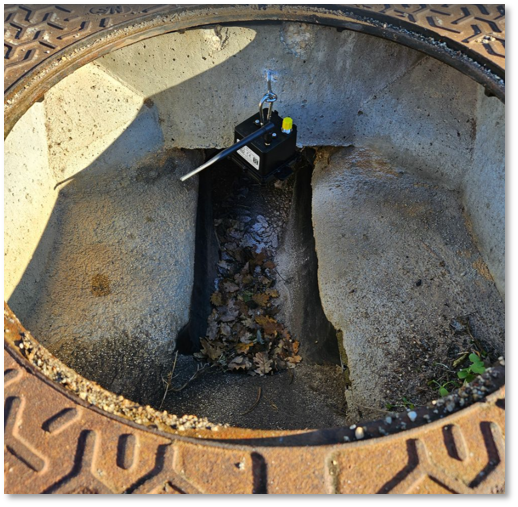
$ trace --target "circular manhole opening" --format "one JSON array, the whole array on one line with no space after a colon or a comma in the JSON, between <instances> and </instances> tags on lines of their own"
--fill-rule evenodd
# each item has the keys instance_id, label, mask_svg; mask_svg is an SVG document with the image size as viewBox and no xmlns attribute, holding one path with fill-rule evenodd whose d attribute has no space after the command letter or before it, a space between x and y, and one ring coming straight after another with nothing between
<instances>
[{"instance_id":1,"label":"circular manhole opening","mask_svg":"<svg viewBox=\"0 0 518 507\"><path fill-rule=\"evenodd\" d=\"M128 400L180 416L189 413L221 424L256 429L350 428L361 421L385 418L402 411L413 424L428 403L474 379L504 354L504 106L462 73L412 49L370 35L301 23L256 24L208 27L161 35L115 51L73 72L48 91L17 123L6 140L6 298L10 307L41 344L64 363L62 379L74 374L77 394L111 413L129 416ZM178 179L233 140L233 127L254 113L267 70L273 70L280 115L294 117L302 156L291 179L259 185L227 159L184 184ZM15 344L52 377L62 367L28 336ZM450 412L492 389L479 380L476 388L437 404ZM113 393L113 406L104 398L82 393L83 376ZM165 420L176 428L211 425L189 417Z\"/></svg>"}]
</instances>

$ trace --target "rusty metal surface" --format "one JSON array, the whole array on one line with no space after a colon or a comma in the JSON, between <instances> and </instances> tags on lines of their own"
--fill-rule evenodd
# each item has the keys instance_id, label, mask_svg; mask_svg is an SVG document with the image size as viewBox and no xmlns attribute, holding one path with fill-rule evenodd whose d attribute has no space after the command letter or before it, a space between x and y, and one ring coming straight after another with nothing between
<instances>
[{"instance_id":1,"label":"rusty metal surface","mask_svg":"<svg viewBox=\"0 0 518 507\"><path fill-rule=\"evenodd\" d=\"M5 404L5 493L440 493L503 493L504 483L505 394L502 386L483 400L448 415L441 411L436 420L396 434L382 437L375 421L366 425L365 438L355 442L356 429L322 430L311 432L268 432L231 428L215 433L204 430L182 436L157 432L106 414L45 379L6 341L4 356ZM499 97L504 98L505 34L504 6L359 5L351 6L263 6L129 6L91 5L55 6L10 6L5 7L5 128L7 133L30 105L67 74L104 53L142 39L170 31L213 23L270 20L298 20L339 26L387 38L424 51L478 80ZM337 444L338 437L347 442Z\"/></svg>"},{"instance_id":2,"label":"rusty metal surface","mask_svg":"<svg viewBox=\"0 0 518 507\"><path fill-rule=\"evenodd\" d=\"M75 43L89 35L107 30L117 25L146 15L170 12L180 6L171 5L6 5L4 12L4 56L5 60L4 81L5 90L27 72L55 53ZM505 5L441 5L357 4L343 7L361 16L373 18L399 26L415 28L428 35L456 43L482 62L493 64L493 68L505 68Z\"/></svg>"},{"instance_id":3,"label":"rusty metal surface","mask_svg":"<svg viewBox=\"0 0 518 507\"><path fill-rule=\"evenodd\" d=\"M163 436L110 418L77 403L34 375L6 351L4 355L5 402L5 492L12 493L453 493L503 493L505 458L504 434L505 426L503 387L486 400L436 422L396 435L351 443L314 446L270 447L216 442Z\"/></svg>"}]
</instances>

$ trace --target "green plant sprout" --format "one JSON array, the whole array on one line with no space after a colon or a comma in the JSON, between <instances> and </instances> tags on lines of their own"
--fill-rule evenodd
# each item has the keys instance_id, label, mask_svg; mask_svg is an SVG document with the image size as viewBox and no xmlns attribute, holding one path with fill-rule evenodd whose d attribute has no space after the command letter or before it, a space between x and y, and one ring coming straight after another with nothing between
<instances>
[{"instance_id":1,"label":"green plant sprout","mask_svg":"<svg viewBox=\"0 0 518 507\"><path fill-rule=\"evenodd\" d=\"M468 384L474 380L478 374L485 373L486 369L480 357L476 353L472 353L468 356L471 363L468 367L461 369L457 374L458 378L464 381L464 385Z\"/></svg>"},{"instance_id":2,"label":"green plant sprout","mask_svg":"<svg viewBox=\"0 0 518 507\"><path fill-rule=\"evenodd\" d=\"M415 408L415 406L407 397L403 396L401 399L401 403L395 403L397 404L390 403L386 403L385 406L387 410L391 411L398 408L402 408L409 409L411 410Z\"/></svg>"},{"instance_id":3,"label":"green plant sprout","mask_svg":"<svg viewBox=\"0 0 518 507\"><path fill-rule=\"evenodd\" d=\"M460 385L457 380L456 382L455 380L445 382L442 384L435 380L431 380L429 384L430 385L436 384L434 385L438 386L438 392L441 397L447 396L447 395L451 393L448 391L447 386L452 385L454 389L460 387Z\"/></svg>"}]
</instances>

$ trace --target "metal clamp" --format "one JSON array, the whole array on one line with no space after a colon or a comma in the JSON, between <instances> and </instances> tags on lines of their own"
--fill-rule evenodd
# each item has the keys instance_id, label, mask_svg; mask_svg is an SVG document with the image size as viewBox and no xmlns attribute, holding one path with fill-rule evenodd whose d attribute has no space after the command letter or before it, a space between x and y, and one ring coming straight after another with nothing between
<instances>
[{"instance_id":1,"label":"metal clamp","mask_svg":"<svg viewBox=\"0 0 518 507\"><path fill-rule=\"evenodd\" d=\"M269 122L271 118L273 108L273 104L278 98L276 94L272 90L272 75L271 71L268 71L267 75L268 89L267 93L263 96L259 104L260 125L264 126L266 122ZM263 108L264 102L269 104L268 114L267 118L265 123L265 121Z\"/></svg>"}]
</instances>

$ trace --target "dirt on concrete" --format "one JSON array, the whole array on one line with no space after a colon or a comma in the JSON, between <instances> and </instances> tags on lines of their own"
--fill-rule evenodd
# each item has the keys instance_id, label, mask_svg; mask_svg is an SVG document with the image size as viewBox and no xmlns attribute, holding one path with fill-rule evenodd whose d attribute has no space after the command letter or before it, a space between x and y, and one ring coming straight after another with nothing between
<instances>
[{"instance_id":1,"label":"dirt on concrete","mask_svg":"<svg viewBox=\"0 0 518 507\"><path fill-rule=\"evenodd\" d=\"M504 353L504 304L477 247L476 239L471 235L469 220L462 204L462 195L391 164L373 150L351 147L343 149L332 148L319 150L313 178L313 219L319 268L319 285L324 311L331 322L343 335L343 346L347 355L350 384L346 393L349 417L353 419L376 417L380 410L403 410L422 405L438 397L441 385L450 391L460 386L458 371L469 366L469 353L475 353L488 365Z\"/></svg>"},{"instance_id":2,"label":"dirt on concrete","mask_svg":"<svg viewBox=\"0 0 518 507\"><path fill-rule=\"evenodd\" d=\"M303 361L296 368L266 376L250 376L243 373L234 373L224 372L214 367L207 369L179 392L169 391L163 406L168 412L176 414L195 414L199 417L221 422L232 426L256 429L277 429L290 430L312 428L327 428L344 426L346 421L343 372L340 366L308 364ZM176 371L177 375L172 384L172 388L181 388L196 371L198 364L191 356L179 356Z\"/></svg>"},{"instance_id":3,"label":"dirt on concrete","mask_svg":"<svg viewBox=\"0 0 518 507\"><path fill-rule=\"evenodd\" d=\"M154 386L160 385L161 373L169 368L178 331L187 322L193 281L197 192L197 181L181 183L178 178L204 160L201 150L165 150L154 154L130 169L119 168L101 173L87 169L59 187L59 196L53 213L57 227L57 234L41 280L34 288L39 292L32 309L24 308L24 324L54 354L79 373L112 391L144 404L157 402L161 399Z\"/></svg>"}]
</instances>

